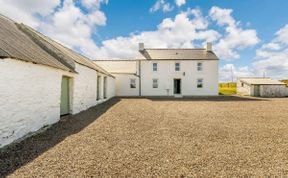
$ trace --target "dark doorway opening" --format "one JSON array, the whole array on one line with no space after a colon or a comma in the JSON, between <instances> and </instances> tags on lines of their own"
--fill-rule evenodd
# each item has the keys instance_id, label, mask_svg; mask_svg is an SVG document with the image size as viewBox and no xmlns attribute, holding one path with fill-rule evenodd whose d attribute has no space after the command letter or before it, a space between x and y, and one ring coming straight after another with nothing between
<instances>
[{"instance_id":1,"label":"dark doorway opening","mask_svg":"<svg viewBox=\"0 0 288 178\"><path fill-rule=\"evenodd\" d=\"M174 94L181 94L181 79L174 79Z\"/></svg>"}]
</instances>

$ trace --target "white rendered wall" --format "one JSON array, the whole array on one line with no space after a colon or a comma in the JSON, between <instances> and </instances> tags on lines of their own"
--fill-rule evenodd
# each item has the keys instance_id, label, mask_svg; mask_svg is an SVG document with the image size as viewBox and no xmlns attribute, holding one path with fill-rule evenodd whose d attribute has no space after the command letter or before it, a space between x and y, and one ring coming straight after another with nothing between
<instances>
[{"instance_id":1,"label":"white rendered wall","mask_svg":"<svg viewBox=\"0 0 288 178\"><path fill-rule=\"evenodd\" d=\"M97 83L97 72L94 70L84 66L76 63L75 67L77 68L75 69L78 73L73 80L73 102L73 106L72 113L75 114L87 109L95 105L96 105L96 101Z\"/></svg>"},{"instance_id":2,"label":"white rendered wall","mask_svg":"<svg viewBox=\"0 0 288 178\"><path fill-rule=\"evenodd\" d=\"M107 78L107 99L109 99L115 96L116 89L115 86L116 86L115 83L115 79L109 76Z\"/></svg>"},{"instance_id":3,"label":"white rendered wall","mask_svg":"<svg viewBox=\"0 0 288 178\"><path fill-rule=\"evenodd\" d=\"M237 93L244 95L249 95L253 94L250 92L254 92L252 91L253 89L254 88L250 86L245 83L243 83L243 88L242 86L242 82L239 80L237 80Z\"/></svg>"},{"instance_id":4,"label":"white rendered wall","mask_svg":"<svg viewBox=\"0 0 288 178\"><path fill-rule=\"evenodd\" d=\"M72 98L73 102L72 106L73 104L72 114L75 114L80 112L105 101L115 96L115 82L113 78L108 76L107 77L107 97L108 98L104 99L104 87L103 89L104 83L104 78L106 75L99 73L98 73L94 70L84 66L76 63L76 71L79 73L75 75L75 76L73 80L73 96ZM97 100L97 76L101 76L100 85L100 100Z\"/></svg>"},{"instance_id":5,"label":"white rendered wall","mask_svg":"<svg viewBox=\"0 0 288 178\"><path fill-rule=\"evenodd\" d=\"M15 140L20 138L27 134L38 130L44 126L52 124L58 121L60 117L60 105L61 85L62 75L72 75L61 70L58 70L54 68L30 63L12 59L0 59L0 101L1 105L0 110L0 147L8 144Z\"/></svg>"},{"instance_id":6,"label":"white rendered wall","mask_svg":"<svg viewBox=\"0 0 288 178\"><path fill-rule=\"evenodd\" d=\"M116 96L139 96L139 77L136 76L132 74L112 74L115 76L116 84ZM130 88L130 79L136 79L136 88Z\"/></svg>"},{"instance_id":7,"label":"white rendered wall","mask_svg":"<svg viewBox=\"0 0 288 178\"><path fill-rule=\"evenodd\" d=\"M173 96L173 90L174 88L173 83L173 79L177 78L181 79L181 88L182 96L209 96L218 95L218 60L198 60L200 61L194 60L160 60L151 60L147 61L141 61L141 82L142 96ZM158 79L159 84L159 88L152 88L152 79ZM197 88L197 79L202 77L203 81L203 88ZM203 71L197 71L197 63L202 61L203 65ZM152 65L155 61L158 65L158 71L152 71ZM180 71L175 71L175 63L180 61Z\"/></svg>"},{"instance_id":8,"label":"white rendered wall","mask_svg":"<svg viewBox=\"0 0 288 178\"><path fill-rule=\"evenodd\" d=\"M96 102L96 71L76 63L76 71L80 74L74 74L60 70L54 68L13 59L0 59L0 101L1 105L0 110L0 148L24 136L29 133L35 132L45 126L58 122L60 118L60 108L61 88L62 76L64 75L70 77L70 113L74 114L87 109L90 107L107 100L115 95L115 82L113 78L108 77L107 95L107 99Z\"/></svg>"},{"instance_id":9,"label":"white rendered wall","mask_svg":"<svg viewBox=\"0 0 288 178\"><path fill-rule=\"evenodd\" d=\"M287 96L287 89L286 85L260 85L260 96L265 97L280 97Z\"/></svg>"}]
</instances>

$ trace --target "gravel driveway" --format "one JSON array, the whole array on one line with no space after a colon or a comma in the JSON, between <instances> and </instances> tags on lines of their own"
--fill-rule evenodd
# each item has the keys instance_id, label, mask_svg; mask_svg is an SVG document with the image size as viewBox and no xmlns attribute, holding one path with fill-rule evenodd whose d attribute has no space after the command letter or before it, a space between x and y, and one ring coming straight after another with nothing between
<instances>
[{"instance_id":1,"label":"gravel driveway","mask_svg":"<svg viewBox=\"0 0 288 178\"><path fill-rule=\"evenodd\" d=\"M8 175L13 177L137 177L208 177L255 176L259 177L276 175L277 176L288 176L288 98L270 99L261 99L230 97L218 97L220 98L186 99L143 99L115 98L110 101L74 116L65 118L44 132L29 138L0 152L0 170L3 176Z\"/></svg>"}]
</instances>

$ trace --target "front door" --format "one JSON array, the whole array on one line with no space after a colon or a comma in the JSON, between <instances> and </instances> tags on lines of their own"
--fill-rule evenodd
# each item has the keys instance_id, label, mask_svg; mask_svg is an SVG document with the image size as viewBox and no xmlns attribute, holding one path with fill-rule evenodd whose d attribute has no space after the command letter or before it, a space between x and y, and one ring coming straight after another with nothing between
<instances>
[{"instance_id":1,"label":"front door","mask_svg":"<svg viewBox=\"0 0 288 178\"><path fill-rule=\"evenodd\" d=\"M258 85L254 85L254 96L257 96L255 97L260 96L260 86Z\"/></svg>"},{"instance_id":2,"label":"front door","mask_svg":"<svg viewBox=\"0 0 288 178\"><path fill-rule=\"evenodd\" d=\"M60 111L60 115L64 115L69 114L69 78L64 76L62 77L61 88L61 94Z\"/></svg>"},{"instance_id":3,"label":"front door","mask_svg":"<svg viewBox=\"0 0 288 178\"><path fill-rule=\"evenodd\" d=\"M181 79L174 79L174 94L181 94Z\"/></svg>"}]
</instances>

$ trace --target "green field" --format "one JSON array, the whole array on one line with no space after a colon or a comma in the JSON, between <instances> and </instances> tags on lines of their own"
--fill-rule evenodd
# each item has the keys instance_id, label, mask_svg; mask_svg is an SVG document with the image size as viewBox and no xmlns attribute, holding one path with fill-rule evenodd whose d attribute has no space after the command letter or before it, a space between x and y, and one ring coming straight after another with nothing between
<instances>
[{"instance_id":1,"label":"green field","mask_svg":"<svg viewBox=\"0 0 288 178\"><path fill-rule=\"evenodd\" d=\"M233 95L237 93L236 88L236 83L232 82L228 83L219 83L219 94L222 95Z\"/></svg>"}]
</instances>

